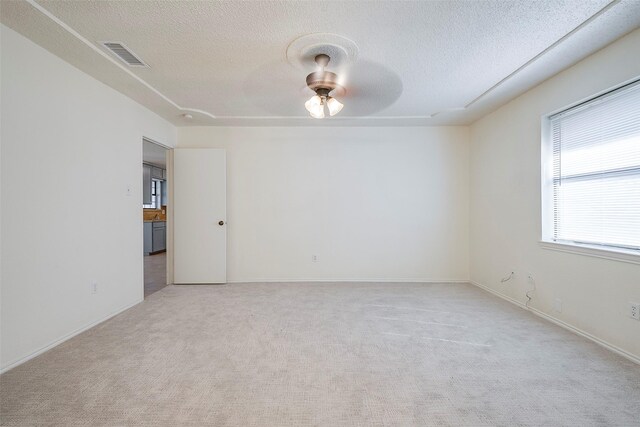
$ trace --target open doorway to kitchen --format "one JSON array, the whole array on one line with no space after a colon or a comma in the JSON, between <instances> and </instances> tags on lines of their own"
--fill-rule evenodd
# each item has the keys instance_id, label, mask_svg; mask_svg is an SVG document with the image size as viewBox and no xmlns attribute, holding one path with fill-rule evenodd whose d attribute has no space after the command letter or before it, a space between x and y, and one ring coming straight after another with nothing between
<instances>
[{"instance_id":1,"label":"open doorway to kitchen","mask_svg":"<svg viewBox=\"0 0 640 427\"><path fill-rule=\"evenodd\" d=\"M168 148L148 139L143 138L143 161L142 165L143 193L142 207L144 236L144 298L167 286L167 214L170 201L168 195L169 179L167 171Z\"/></svg>"}]
</instances>

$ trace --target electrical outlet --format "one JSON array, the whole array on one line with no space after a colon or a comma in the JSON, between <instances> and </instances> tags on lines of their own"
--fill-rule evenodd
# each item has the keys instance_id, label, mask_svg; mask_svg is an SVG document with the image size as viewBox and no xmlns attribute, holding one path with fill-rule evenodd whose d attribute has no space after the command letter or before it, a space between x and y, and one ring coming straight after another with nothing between
<instances>
[{"instance_id":1,"label":"electrical outlet","mask_svg":"<svg viewBox=\"0 0 640 427\"><path fill-rule=\"evenodd\" d=\"M314 254L313 256L312 254L312 262L318 262L318 256Z\"/></svg>"},{"instance_id":2,"label":"electrical outlet","mask_svg":"<svg viewBox=\"0 0 640 427\"><path fill-rule=\"evenodd\" d=\"M527 273L527 282L532 285L536 282L535 281L534 277L532 273Z\"/></svg>"},{"instance_id":3,"label":"electrical outlet","mask_svg":"<svg viewBox=\"0 0 640 427\"><path fill-rule=\"evenodd\" d=\"M554 302L554 310L559 313L563 312L562 311L562 301L560 298L556 298Z\"/></svg>"},{"instance_id":4,"label":"electrical outlet","mask_svg":"<svg viewBox=\"0 0 640 427\"><path fill-rule=\"evenodd\" d=\"M126 188L126 196L130 197L131 195L132 197L132 187L131 185L127 185Z\"/></svg>"},{"instance_id":5,"label":"electrical outlet","mask_svg":"<svg viewBox=\"0 0 640 427\"><path fill-rule=\"evenodd\" d=\"M91 283L91 293L93 294L97 294L98 292L98 283L94 281L94 282Z\"/></svg>"},{"instance_id":6,"label":"electrical outlet","mask_svg":"<svg viewBox=\"0 0 640 427\"><path fill-rule=\"evenodd\" d=\"M636 303L630 303L630 317L631 317L637 320L640 320L640 304Z\"/></svg>"}]
</instances>

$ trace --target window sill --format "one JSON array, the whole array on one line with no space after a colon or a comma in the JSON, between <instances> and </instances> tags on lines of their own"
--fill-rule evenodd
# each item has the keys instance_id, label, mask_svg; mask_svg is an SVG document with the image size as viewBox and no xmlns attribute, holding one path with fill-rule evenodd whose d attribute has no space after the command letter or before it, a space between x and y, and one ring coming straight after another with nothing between
<instances>
[{"instance_id":1,"label":"window sill","mask_svg":"<svg viewBox=\"0 0 640 427\"><path fill-rule=\"evenodd\" d=\"M640 251L617 249L605 249L595 246L564 243L549 241L540 241L539 243L540 247L544 249L577 254L617 261L636 264L640 264Z\"/></svg>"}]
</instances>

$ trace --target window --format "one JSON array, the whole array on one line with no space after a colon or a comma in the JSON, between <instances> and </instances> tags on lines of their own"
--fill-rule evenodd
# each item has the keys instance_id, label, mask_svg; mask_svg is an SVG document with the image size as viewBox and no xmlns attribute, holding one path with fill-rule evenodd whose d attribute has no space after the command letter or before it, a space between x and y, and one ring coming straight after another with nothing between
<instances>
[{"instance_id":1,"label":"window","mask_svg":"<svg viewBox=\"0 0 640 427\"><path fill-rule=\"evenodd\" d=\"M160 209L162 203L161 199L162 191L162 185L163 185L161 180L152 179L151 184L151 204L143 204L143 208L156 209Z\"/></svg>"},{"instance_id":2,"label":"window","mask_svg":"<svg viewBox=\"0 0 640 427\"><path fill-rule=\"evenodd\" d=\"M548 147L543 152L547 162L546 185L543 190L546 200L543 206L547 217L543 224L544 240L575 245L586 245L610 250L629 251L640 254L640 81L637 81L548 117Z\"/></svg>"}]
</instances>

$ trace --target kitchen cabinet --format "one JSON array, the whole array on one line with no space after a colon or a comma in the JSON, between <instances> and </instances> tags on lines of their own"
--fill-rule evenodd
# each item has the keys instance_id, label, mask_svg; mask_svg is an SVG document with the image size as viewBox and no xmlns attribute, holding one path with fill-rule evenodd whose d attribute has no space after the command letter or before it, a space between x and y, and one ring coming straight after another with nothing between
<instances>
[{"instance_id":1,"label":"kitchen cabinet","mask_svg":"<svg viewBox=\"0 0 640 427\"><path fill-rule=\"evenodd\" d=\"M161 252L166 250L166 221L149 221L144 223L144 253L147 254Z\"/></svg>"},{"instance_id":2,"label":"kitchen cabinet","mask_svg":"<svg viewBox=\"0 0 640 427\"><path fill-rule=\"evenodd\" d=\"M151 178L154 179L163 180L163 169L162 169L158 167L152 166L151 169Z\"/></svg>"},{"instance_id":3,"label":"kitchen cabinet","mask_svg":"<svg viewBox=\"0 0 640 427\"><path fill-rule=\"evenodd\" d=\"M167 181L163 181L161 188L161 206L167 206L168 204L168 198L167 196L168 192L168 188Z\"/></svg>"},{"instance_id":4,"label":"kitchen cabinet","mask_svg":"<svg viewBox=\"0 0 640 427\"><path fill-rule=\"evenodd\" d=\"M153 231L152 227L153 223L151 222L144 222L144 254L148 254L153 251Z\"/></svg>"},{"instance_id":5,"label":"kitchen cabinet","mask_svg":"<svg viewBox=\"0 0 640 427\"><path fill-rule=\"evenodd\" d=\"M151 166L143 164L143 204L151 204L152 187Z\"/></svg>"},{"instance_id":6,"label":"kitchen cabinet","mask_svg":"<svg viewBox=\"0 0 640 427\"><path fill-rule=\"evenodd\" d=\"M166 250L166 222L162 221L163 222L153 222L153 242L152 248L153 246L153 252L156 252Z\"/></svg>"}]
</instances>

